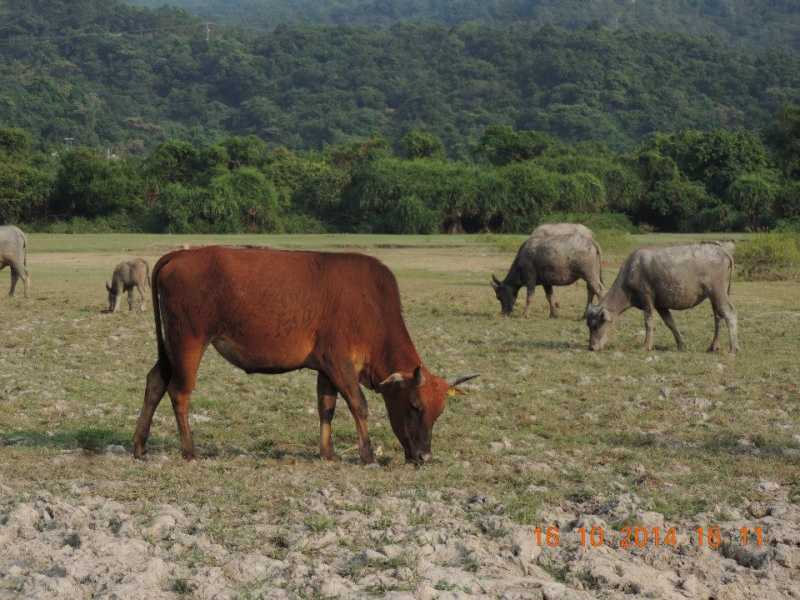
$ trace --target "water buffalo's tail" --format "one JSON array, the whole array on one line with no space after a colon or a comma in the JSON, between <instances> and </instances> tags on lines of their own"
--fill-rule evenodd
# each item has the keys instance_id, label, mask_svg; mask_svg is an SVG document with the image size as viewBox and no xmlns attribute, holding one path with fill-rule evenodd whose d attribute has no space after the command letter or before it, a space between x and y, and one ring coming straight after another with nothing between
<instances>
[{"instance_id":1,"label":"water buffalo's tail","mask_svg":"<svg viewBox=\"0 0 800 600\"><path fill-rule=\"evenodd\" d=\"M605 287L605 283L603 279L602 268L602 252L601 248L597 242L593 238L592 241L593 244L596 249L598 255L598 259L599 275L600 281Z\"/></svg>"},{"instance_id":2,"label":"water buffalo's tail","mask_svg":"<svg viewBox=\"0 0 800 600\"><path fill-rule=\"evenodd\" d=\"M161 269L174 258L175 253L171 252L161 257L153 268L151 285L152 297L158 353L158 364L160 368L162 378L165 383L169 382L171 378L171 363L164 340L162 318L160 308L158 281Z\"/></svg>"},{"instance_id":3,"label":"water buffalo's tail","mask_svg":"<svg viewBox=\"0 0 800 600\"><path fill-rule=\"evenodd\" d=\"M735 271L735 263L733 253L727 252L730 259L730 269L728 286L727 293L730 296L732 282Z\"/></svg>"}]
</instances>

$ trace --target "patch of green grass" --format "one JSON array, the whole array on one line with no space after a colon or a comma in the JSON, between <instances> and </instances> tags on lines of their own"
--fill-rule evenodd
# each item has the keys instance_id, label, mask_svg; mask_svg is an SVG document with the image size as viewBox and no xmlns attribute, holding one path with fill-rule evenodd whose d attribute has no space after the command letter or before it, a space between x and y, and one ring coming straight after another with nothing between
<instances>
[{"instance_id":1,"label":"patch of green grass","mask_svg":"<svg viewBox=\"0 0 800 600\"><path fill-rule=\"evenodd\" d=\"M311 531L315 533L320 533L335 527L335 521L331 516L319 514L314 514L306 517L304 521L305 526Z\"/></svg>"}]
</instances>

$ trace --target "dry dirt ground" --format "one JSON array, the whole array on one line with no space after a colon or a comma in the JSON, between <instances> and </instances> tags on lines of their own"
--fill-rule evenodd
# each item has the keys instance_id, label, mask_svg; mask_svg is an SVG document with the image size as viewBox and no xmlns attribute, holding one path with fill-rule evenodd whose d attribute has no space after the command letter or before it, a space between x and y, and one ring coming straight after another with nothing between
<instances>
[{"instance_id":1,"label":"dry dirt ground","mask_svg":"<svg viewBox=\"0 0 800 600\"><path fill-rule=\"evenodd\" d=\"M678 353L666 326L658 324L655 353L644 353L642 315L633 309L623 316L606 352L588 353L586 325L577 319L586 296L583 286L556 289L563 318L550 321L539 289L530 320L498 318L499 307L488 284L491 272L501 277L513 258L508 241L481 237L281 236L218 237L221 242L333 249L352 247L379 257L398 274L408 325L427 366L442 374L481 373L463 396L453 397L433 433L434 463L418 469L404 464L379 396L370 393L370 427L380 464L367 468L358 465L353 424L342 401L334 425L334 440L341 461L326 464L316 458L318 425L313 372L251 377L234 369L211 350L204 359L190 417L201 459L188 464L181 461L170 403L165 399L156 414L148 461L134 462L128 452L146 375L156 356L151 313L104 314L104 283L119 260L137 255L153 261L171 246L212 242L212 237L33 235L30 240L31 298L0 300L0 598L463 598L800 598L800 410L798 349L800 284L734 281L742 350L738 356L705 354L713 328L709 304L675 315L690 350ZM606 254L604 277L609 285L625 253L612 247ZM632 242L663 243L677 239L649 236ZM1 272L0 290L7 286L7 271Z\"/></svg>"}]
</instances>

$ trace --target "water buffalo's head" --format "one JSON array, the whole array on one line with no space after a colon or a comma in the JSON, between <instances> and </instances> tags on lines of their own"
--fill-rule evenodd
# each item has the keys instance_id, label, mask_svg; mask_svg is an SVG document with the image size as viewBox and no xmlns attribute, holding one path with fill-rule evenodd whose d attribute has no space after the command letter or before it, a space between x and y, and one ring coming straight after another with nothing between
<instances>
[{"instance_id":1,"label":"water buffalo's head","mask_svg":"<svg viewBox=\"0 0 800 600\"><path fill-rule=\"evenodd\" d=\"M115 308L117 301L117 293L115 289L107 282L106 287L108 294L108 311L113 312Z\"/></svg>"},{"instance_id":2,"label":"water buffalo's head","mask_svg":"<svg viewBox=\"0 0 800 600\"><path fill-rule=\"evenodd\" d=\"M384 397L392 428L404 448L406 460L418 465L431 459L431 442L433 425L444 410L447 396L456 393L461 393L456 386L477 376L473 375L446 380L427 372L423 373L422 367L417 367L412 373L398 372L394 373L381 382L378 389Z\"/></svg>"},{"instance_id":3,"label":"water buffalo's head","mask_svg":"<svg viewBox=\"0 0 800 600\"><path fill-rule=\"evenodd\" d=\"M590 332L589 349L592 351L598 351L603 349L608 340L609 333L613 319L613 315L605 308L600 305L593 305L587 307L586 320Z\"/></svg>"},{"instance_id":4,"label":"water buffalo's head","mask_svg":"<svg viewBox=\"0 0 800 600\"><path fill-rule=\"evenodd\" d=\"M518 292L518 288L516 289L499 281L493 274L491 284L495 292L497 298L500 302L501 306L501 312L503 316L508 316L512 313Z\"/></svg>"}]
</instances>

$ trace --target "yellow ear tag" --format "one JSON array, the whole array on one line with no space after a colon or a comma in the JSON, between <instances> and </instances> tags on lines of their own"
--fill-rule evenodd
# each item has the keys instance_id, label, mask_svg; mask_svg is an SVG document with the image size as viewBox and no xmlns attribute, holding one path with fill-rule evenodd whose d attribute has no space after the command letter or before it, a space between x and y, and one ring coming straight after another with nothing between
<instances>
[{"instance_id":1,"label":"yellow ear tag","mask_svg":"<svg viewBox=\"0 0 800 600\"><path fill-rule=\"evenodd\" d=\"M447 395L452 397L458 395L458 393L455 388L448 388L447 393Z\"/></svg>"}]
</instances>

